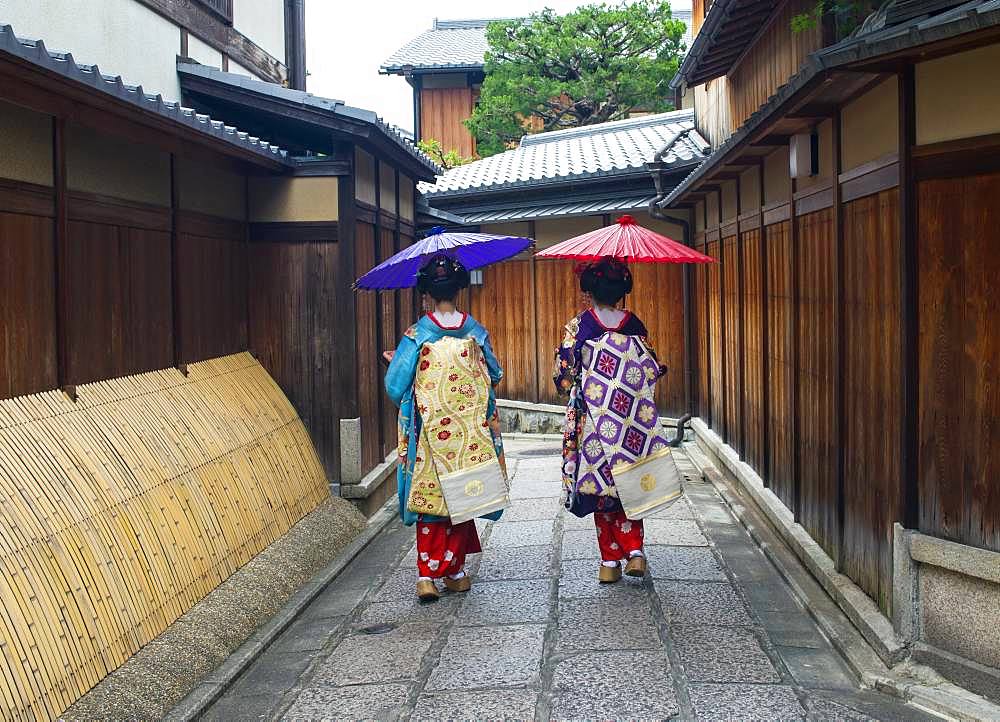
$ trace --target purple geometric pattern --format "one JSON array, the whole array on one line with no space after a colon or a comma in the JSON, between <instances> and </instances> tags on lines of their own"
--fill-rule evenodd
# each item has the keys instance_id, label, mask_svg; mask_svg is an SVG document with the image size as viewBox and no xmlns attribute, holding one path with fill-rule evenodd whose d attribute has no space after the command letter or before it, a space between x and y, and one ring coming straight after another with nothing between
<instances>
[{"instance_id":1,"label":"purple geometric pattern","mask_svg":"<svg viewBox=\"0 0 1000 722\"><path fill-rule=\"evenodd\" d=\"M656 363L635 336L607 333L597 339L586 343L589 352L582 355L587 362L582 370L580 382L585 408L579 458L580 463L575 486L576 493L617 497L611 467L622 462L633 462L665 446L668 440L658 431L658 413L653 397L656 374L648 371L657 369Z\"/></svg>"}]
</instances>

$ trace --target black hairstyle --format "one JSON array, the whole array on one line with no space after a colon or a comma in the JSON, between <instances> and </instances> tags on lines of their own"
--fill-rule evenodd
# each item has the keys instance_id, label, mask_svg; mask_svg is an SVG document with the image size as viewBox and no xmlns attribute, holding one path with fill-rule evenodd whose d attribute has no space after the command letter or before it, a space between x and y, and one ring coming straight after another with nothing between
<instances>
[{"instance_id":1,"label":"black hairstyle","mask_svg":"<svg viewBox=\"0 0 1000 722\"><path fill-rule=\"evenodd\" d=\"M470 284L470 273L459 261L444 255L437 255L417 271L417 288L420 293L428 294L436 301L453 301L460 290L467 288Z\"/></svg>"},{"instance_id":2,"label":"black hairstyle","mask_svg":"<svg viewBox=\"0 0 1000 722\"><path fill-rule=\"evenodd\" d=\"M600 304L613 307L626 295L632 291L633 285L632 274L625 263L612 257L606 257L600 261L587 264L578 268L580 279L580 287L583 292L590 294L595 301Z\"/></svg>"}]
</instances>

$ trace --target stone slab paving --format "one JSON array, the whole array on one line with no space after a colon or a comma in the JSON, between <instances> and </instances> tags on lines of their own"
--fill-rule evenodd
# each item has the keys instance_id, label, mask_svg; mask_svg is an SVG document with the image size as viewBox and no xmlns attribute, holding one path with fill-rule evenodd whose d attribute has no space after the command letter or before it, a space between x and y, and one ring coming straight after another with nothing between
<instances>
[{"instance_id":1,"label":"stone slab paving","mask_svg":"<svg viewBox=\"0 0 1000 722\"><path fill-rule=\"evenodd\" d=\"M479 524L485 552L469 559L476 581L468 595L445 594L436 604L419 604L414 595L414 531L397 523L386 529L315 601L208 712L207 719L426 719L920 720L929 718L889 697L859 688L847 667L774 568L732 516L711 485L689 480L683 500L646 521L646 541L651 573L643 580L625 579L614 585L597 585L598 554L592 519L578 519L564 512L559 504L558 449L551 440L509 444L513 505L500 522Z\"/></svg>"}]
</instances>

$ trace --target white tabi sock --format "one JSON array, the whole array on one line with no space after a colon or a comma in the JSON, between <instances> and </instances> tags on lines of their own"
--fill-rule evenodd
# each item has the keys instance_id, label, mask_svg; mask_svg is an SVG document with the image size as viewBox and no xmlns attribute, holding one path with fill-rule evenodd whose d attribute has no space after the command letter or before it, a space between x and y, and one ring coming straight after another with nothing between
<instances>
[{"instance_id":1,"label":"white tabi sock","mask_svg":"<svg viewBox=\"0 0 1000 722\"><path fill-rule=\"evenodd\" d=\"M615 567L619 566L619 562L617 561L602 561L602 565L606 567Z\"/></svg>"},{"instance_id":2,"label":"white tabi sock","mask_svg":"<svg viewBox=\"0 0 1000 722\"><path fill-rule=\"evenodd\" d=\"M418 582L425 581L431 581L433 580L429 577L418 576Z\"/></svg>"},{"instance_id":3,"label":"white tabi sock","mask_svg":"<svg viewBox=\"0 0 1000 722\"><path fill-rule=\"evenodd\" d=\"M629 559L637 557L643 557L644 555L642 551L640 550L636 550L629 553Z\"/></svg>"},{"instance_id":4,"label":"white tabi sock","mask_svg":"<svg viewBox=\"0 0 1000 722\"><path fill-rule=\"evenodd\" d=\"M456 574L452 575L448 575L450 579L454 580L458 580L462 578L466 575L466 573L463 569Z\"/></svg>"}]
</instances>

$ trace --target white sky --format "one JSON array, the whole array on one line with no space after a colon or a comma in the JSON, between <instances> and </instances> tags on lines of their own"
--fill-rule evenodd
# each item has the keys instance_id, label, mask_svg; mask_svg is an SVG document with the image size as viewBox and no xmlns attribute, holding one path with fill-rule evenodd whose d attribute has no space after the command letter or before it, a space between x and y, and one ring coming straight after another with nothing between
<instances>
[{"instance_id":1,"label":"white sky","mask_svg":"<svg viewBox=\"0 0 1000 722\"><path fill-rule=\"evenodd\" d=\"M412 90L402 77L378 75L378 68L393 52L425 30L430 29L434 19L456 19L524 16L547 6L564 13L586 3L575 0L410 0L306 0L307 89L314 94L343 100L350 105L374 111L391 123L412 131L413 121ZM690 8L690 0L678 0L672 4L676 8Z\"/></svg>"}]
</instances>

